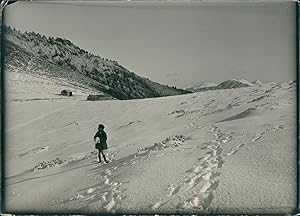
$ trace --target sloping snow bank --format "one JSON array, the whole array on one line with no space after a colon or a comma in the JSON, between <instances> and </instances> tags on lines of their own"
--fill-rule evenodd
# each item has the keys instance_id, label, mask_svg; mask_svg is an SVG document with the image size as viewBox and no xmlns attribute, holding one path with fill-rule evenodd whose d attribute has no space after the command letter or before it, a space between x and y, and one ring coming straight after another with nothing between
<instances>
[{"instance_id":1,"label":"sloping snow bank","mask_svg":"<svg viewBox=\"0 0 300 216\"><path fill-rule=\"evenodd\" d=\"M68 100L9 102L7 106L7 123L5 157L6 175L6 209L11 212L36 213L74 213L78 214L97 213L245 213L290 213L296 206L296 142L295 138L296 92L295 83L285 82L238 89L217 90L163 98L123 101L85 101L80 99ZM98 123L103 123L106 127L109 149L105 152L111 162L107 164L98 164L93 139ZM44 161L48 161L44 169L33 169Z\"/></svg>"}]
</instances>

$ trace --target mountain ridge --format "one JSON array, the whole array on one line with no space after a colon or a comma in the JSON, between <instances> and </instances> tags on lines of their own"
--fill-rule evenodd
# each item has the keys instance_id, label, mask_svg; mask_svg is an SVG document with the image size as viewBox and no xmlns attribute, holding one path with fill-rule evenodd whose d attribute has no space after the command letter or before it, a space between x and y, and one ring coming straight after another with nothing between
<instances>
[{"instance_id":1,"label":"mountain ridge","mask_svg":"<svg viewBox=\"0 0 300 216\"><path fill-rule=\"evenodd\" d=\"M239 80L237 79L231 79L224 81L219 84L209 83L201 83L200 85L198 84L195 86L188 88L187 89L187 90L195 92L210 90L228 89L235 88L251 87L259 85L257 84L259 83L251 82L250 82L244 79Z\"/></svg>"},{"instance_id":2,"label":"mountain ridge","mask_svg":"<svg viewBox=\"0 0 300 216\"><path fill-rule=\"evenodd\" d=\"M130 71L121 65L116 61L101 57L88 52L73 44L70 40L61 38L47 37L35 32L22 32L8 26L4 26L5 48L5 64L7 69L12 69L15 67L21 67L27 73L37 73L39 67L41 73L45 76L55 76L58 78L70 79L91 87L110 95L115 98L120 99L137 99L175 95L189 93L189 91L170 87L163 85L140 76ZM31 68L27 66L31 64Z\"/></svg>"}]
</instances>

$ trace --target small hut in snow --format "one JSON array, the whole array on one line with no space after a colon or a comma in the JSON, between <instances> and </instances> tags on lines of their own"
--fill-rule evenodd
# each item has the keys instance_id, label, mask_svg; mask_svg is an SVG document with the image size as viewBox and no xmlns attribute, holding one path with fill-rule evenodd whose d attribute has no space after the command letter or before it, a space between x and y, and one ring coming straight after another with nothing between
<instances>
[{"instance_id":1,"label":"small hut in snow","mask_svg":"<svg viewBox=\"0 0 300 216\"><path fill-rule=\"evenodd\" d=\"M66 96L72 96L72 91L70 90L62 90L61 93L61 95Z\"/></svg>"},{"instance_id":2,"label":"small hut in snow","mask_svg":"<svg viewBox=\"0 0 300 216\"><path fill-rule=\"evenodd\" d=\"M87 100L92 101L107 100L111 100L114 98L109 95L88 95Z\"/></svg>"}]
</instances>

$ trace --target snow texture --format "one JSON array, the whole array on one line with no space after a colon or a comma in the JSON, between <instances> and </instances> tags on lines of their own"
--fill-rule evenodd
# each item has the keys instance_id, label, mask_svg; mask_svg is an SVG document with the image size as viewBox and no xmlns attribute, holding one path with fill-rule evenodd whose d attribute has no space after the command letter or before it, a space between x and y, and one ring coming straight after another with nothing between
<instances>
[{"instance_id":1,"label":"snow texture","mask_svg":"<svg viewBox=\"0 0 300 216\"><path fill-rule=\"evenodd\" d=\"M85 89L73 86L78 96L69 98L56 96L55 92L69 83L54 83L50 78L24 76L15 71L8 74L6 147L5 158L5 208L8 212L49 213L76 213L80 214L99 213L178 213L197 214L202 213L285 214L293 211L296 206L296 133L295 129L296 109L296 84L292 82L270 83L242 88L208 91L176 96L126 101L87 101L83 99L94 89ZM108 137L108 148L105 152L110 163L97 163L97 153L93 138L99 123L104 123ZM30 100L35 98L42 100Z\"/></svg>"}]
</instances>

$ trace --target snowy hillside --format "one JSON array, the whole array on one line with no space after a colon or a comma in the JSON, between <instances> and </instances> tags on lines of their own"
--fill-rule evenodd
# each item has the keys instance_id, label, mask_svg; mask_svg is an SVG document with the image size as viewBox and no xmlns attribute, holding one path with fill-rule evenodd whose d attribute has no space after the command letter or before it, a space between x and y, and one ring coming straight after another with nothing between
<instances>
[{"instance_id":1,"label":"snowy hillside","mask_svg":"<svg viewBox=\"0 0 300 216\"><path fill-rule=\"evenodd\" d=\"M257 214L264 213L282 214L292 212L296 206L296 139L295 123L296 117L296 83L287 82L241 88L200 92L190 94L141 100L92 102L84 100L79 96L71 99L65 98L58 100L13 100L26 97L35 98L35 94L44 94L58 91L49 78L44 91L40 86L40 77L35 78L19 76L17 72L8 77L9 81L16 80L18 82L9 82L8 93L5 156L5 209L12 213L74 213L78 214L97 213L229 213ZM105 151L111 163L98 165L93 139L98 123L103 123L106 127L109 148ZM77 92L86 92L86 89L78 88ZM26 85L30 78L32 85Z\"/></svg>"},{"instance_id":2,"label":"snowy hillside","mask_svg":"<svg viewBox=\"0 0 300 216\"><path fill-rule=\"evenodd\" d=\"M85 100L89 94L98 94L106 95L100 92L95 88L85 86L79 83L73 82L70 80L51 78L42 75L29 73L23 73L11 71L6 75L7 80L6 84L7 88L7 94L6 101L21 101L44 100L60 100L65 99L72 100L76 100L80 99ZM64 89L72 89L74 96L66 98L65 96L61 96L60 93ZM22 83L22 89L17 88Z\"/></svg>"},{"instance_id":3,"label":"snowy hillside","mask_svg":"<svg viewBox=\"0 0 300 216\"><path fill-rule=\"evenodd\" d=\"M120 99L132 99L156 97L183 94L189 92L184 90L168 87L139 76L123 67L118 62L94 55L80 48L67 39L49 37L33 32L27 32L23 33L9 27L4 27L5 37L5 47L6 53L5 64L8 71L12 71L17 68L22 73L41 74L50 78L56 77L66 81L71 80L75 82L80 83L84 86L95 89L99 92L103 92L110 95L115 98Z\"/></svg>"}]
</instances>

